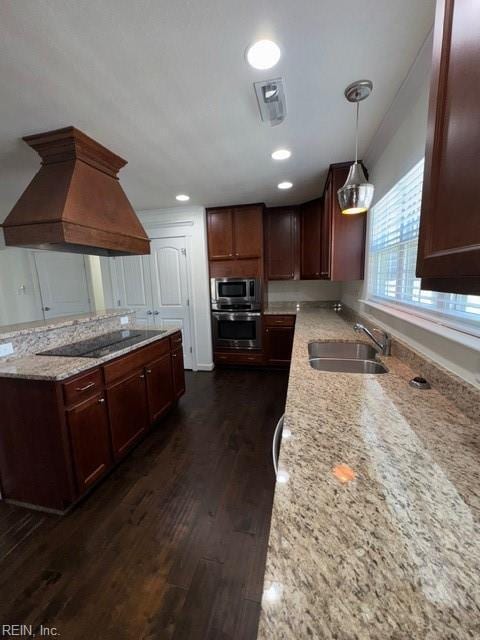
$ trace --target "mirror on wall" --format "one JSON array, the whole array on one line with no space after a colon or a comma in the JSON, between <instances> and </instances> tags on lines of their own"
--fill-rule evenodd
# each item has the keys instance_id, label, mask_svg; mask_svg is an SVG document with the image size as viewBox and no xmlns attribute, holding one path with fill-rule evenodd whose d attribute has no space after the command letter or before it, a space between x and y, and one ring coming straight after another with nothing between
<instances>
[{"instance_id":1,"label":"mirror on wall","mask_svg":"<svg viewBox=\"0 0 480 640\"><path fill-rule=\"evenodd\" d=\"M109 259L78 254L24 249L3 246L0 250L0 326L36 321L40 321L58 317L100 311L112 306L110 287L108 285L108 266L101 261Z\"/></svg>"}]
</instances>

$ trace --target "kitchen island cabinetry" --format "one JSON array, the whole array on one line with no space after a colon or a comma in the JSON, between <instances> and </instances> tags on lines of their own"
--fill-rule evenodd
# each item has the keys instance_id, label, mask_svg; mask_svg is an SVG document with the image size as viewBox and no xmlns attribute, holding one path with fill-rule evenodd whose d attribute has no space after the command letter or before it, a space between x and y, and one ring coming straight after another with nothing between
<instances>
[{"instance_id":1,"label":"kitchen island cabinetry","mask_svg":"<svg viewBox=\"0 0 480 640\"><path fill-rule=\"evenodd\" d=\"M61 513L66 511L144 436L155 421L163 415L185 391L181 332L176 333L132 350L128 353L65 380L46 380L0 377L0 474L3 498L10 502Z\"/></svg>"}]
</instances>

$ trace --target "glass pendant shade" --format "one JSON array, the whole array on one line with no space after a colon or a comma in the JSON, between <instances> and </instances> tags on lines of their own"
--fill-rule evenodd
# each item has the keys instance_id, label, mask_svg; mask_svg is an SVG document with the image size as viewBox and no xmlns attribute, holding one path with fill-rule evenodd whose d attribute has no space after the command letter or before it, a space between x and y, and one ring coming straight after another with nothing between
<instances>
[{"instance_id":1,"label":"glass pendant shade","mask_svg":"<svg viewBox=\"0 0 480 640\"><path fill-rule=\"evenodd\" d=\"M361 164L355 161L350 168L345 184L337 192L338 200L342 213L348 215L352 215L366 212L371 205L374 193L374 185L368 182L366 178Z\"/></svg>"}]
</instances>

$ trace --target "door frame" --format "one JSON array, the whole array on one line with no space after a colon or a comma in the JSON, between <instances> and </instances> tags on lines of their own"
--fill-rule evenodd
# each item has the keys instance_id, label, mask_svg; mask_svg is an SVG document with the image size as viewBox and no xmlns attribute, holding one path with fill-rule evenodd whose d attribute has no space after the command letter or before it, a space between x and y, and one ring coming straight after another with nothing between
<instances>
[{"instance_id":1,"label":"door frame","mask_svg":"<svg viewBox=\"0 0 480 640\"><path fill-rule=\"evenodd\" d=\"M187 289L187 294L189 302L187 309L190 325L190 331L192 370L198 372L197 335L194 310L193 281L193 270L191 258L192 250L192 241L193 221L183 221L178 223L170 222L142 223L148 234L150 240L178 238L183 238L185 242L186 253L185 257L186 263ZM109 270L112 283L112 289L114 304L118 305L120 291L114 259L109 262Z\"/></svg>"}]
</instances>

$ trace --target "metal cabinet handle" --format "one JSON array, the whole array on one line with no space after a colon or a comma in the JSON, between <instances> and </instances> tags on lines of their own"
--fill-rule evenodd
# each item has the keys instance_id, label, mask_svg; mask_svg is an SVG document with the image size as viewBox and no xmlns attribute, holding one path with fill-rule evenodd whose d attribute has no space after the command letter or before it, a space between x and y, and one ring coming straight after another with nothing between
<instances>
[{"instance_id":1,"label":"metal cabinet handle","mask_svg":"<svg viewBox=\"0 0 480 640\"><path fill-rule=\"evenodd\" d=\"M152 370L151 369L147 369L146 372L147 374L151 374L152 372Z\"/></svg>"},{"instance_id":2,"label":"metal cabinet handle","mask_svg":"<svg viewBox=\"0 0 480 640\"><path fill-rule=\"evenodd\" d=\"M272 456L275 475L277 475L278 471L278 448L279 440L283 429L284 417L284 413L280 418L275 429L272 444Z\"/></svg>"},{"instance_id":3,"label":"metal cabinet handle","mask_svg":"<svg viewBox=\"0 0 480 640\"><path fill-rule=\"evenodd\" d=\"M149 315L153 315L153 312L151 310L147 310L146 314Z\"/></svg>"},{"instance_id":4,"label":"metal cabinet handle","mask_svg":"<svg viewBox=\"0 0 480 640\"><path fill-rule=\"evenodd\" d=\"M75 390L78 392L83 392L96 386L94 382L91 382L89 383L83 387L77 387Z\"/></svg>"},{"instance_id":5,"label":"metal cabinet handle","mask_svg":"<svg viewBox=\"0 0 480 640\"><path fill-rule=\"evenodd\" d=\"M105 399L103 398L99 398L98 401L98 403L102 404L105 403Z\"/></svg>"},{"instance_id":6,"label":"metal cabinet handle","mask_svg":"<svg viewBox=\"0 0 480 640\"><path fill-rule=\"evenodd\" d=\"M153 315L157 316L158 314L159 316L159 311L155 310L153 313Z\"/></svg>"},{"instance_id":7,"label":"metal cabinet handle","mask_svg":"<svg viewBox=\"0 0 480 640\"><path fill-rule=\"evenodd\" d=\"M50 307L46 306L42 309L45 311L50 311L51 309Z\"/></svg>"},{"instance_id":8,"label":"metal cabinet handle","mask_svg":"<svg viewBox=\"0 0 480 640\"><path fill-rule=\"evenodd\" d=\"M141 374L139 377L140 379L144 379L145 378L145 374Z\"/></svg>"}]
</instances>

